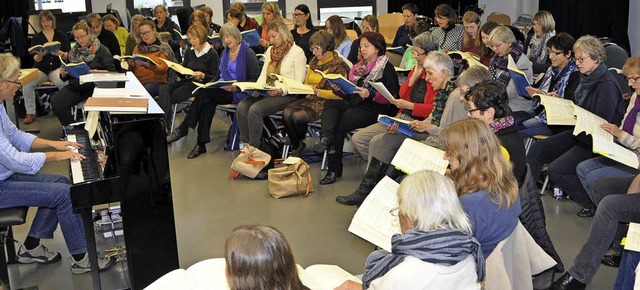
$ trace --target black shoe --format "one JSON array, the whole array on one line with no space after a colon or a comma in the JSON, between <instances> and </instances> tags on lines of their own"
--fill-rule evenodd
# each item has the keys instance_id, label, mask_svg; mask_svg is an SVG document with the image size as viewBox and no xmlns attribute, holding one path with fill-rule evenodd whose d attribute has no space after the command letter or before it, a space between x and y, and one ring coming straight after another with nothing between
<instances>
[{"instance_id":1,"label":"black shoe","mask_svg":"<svg viewBox=\"0 0 640 290\"><path fill-rule=\"evenodd\" d=\"M184 132L178 128L177 128L167 136L167 143L172 143L178 140L187 135L187 132Z\"/></svg>"},{"instance_id":2,"label":"black shoe","mask_svg":"<svg viewBox=\"0 0 640 290\"><path fill-rule=\"evenodd\" d=\"M262 171L260 171L256 176L254 179L259 180L264 180L268 179L268 172Z\"/></svg>"},{"instance_id":3,"label":"black shoe","mask_svg":"<svg viewBox=\"0 0 640 290\"><path fill-rule=\"evenodd\" d=\"M576 214L578 215L576 216L583 217L593 217L595 214L595 210L590 208L584 208Z\"/></svg>"},{"instance_id":4,"label":"black shoe","mask_svg":"<svg viewBox=\"0 0 640 290\"><path fill-rule=\"evenodd\" d=\"M619 267L621 262L621 255L611 254L613 255L605 255L601 261L601 264L606 265L612 267Z\"/></svg>"},{"instance_id":5,"label":"black shoe","mask_svg":"<svg viewBox=\"0 0 640 290\"><path fill-rule=\"evenodd\" d=\"M188 159L192 159L197 157L201 154L206 153L206 146L202 145L196 145L187 156Z\"/></svg>"},{"instance_id":6,"label":"black shoe","mask_svg":"<svg viewBox=\"0 0 640 290\"><path fill-rule=\"evenodd\" d=\"M574 278L570 273L566 272L564 275L554 282L551 288L553 290L583 290L586 288L586 284L579 281Z\"/></svg>"},{"instance_id":7,"label":"black shoe","mask_svg":"<svg viewBox=\"0 0 640 290\"><path fill-rule=\"evenodd\" d=\"M315 144L314 149L315 152L319 154L323 154L325 151L329 149L331 142L331 140L327 137L322 137L319 143Z\"/></svg>"},{"instance_id":8,"label":"black shoe","mask_svg":"<svg viewBox=\"0 0 640 290\"><path fill-rule=\"evenodd\" d=\"M351 206L355 205L357 206L361 205L368 195L373 189L378 182L384 177L389 170L389 164L382 162L378 160L373 156L372 159L366 172L364 177L356 191L346 196L340 196L336 197L336 201L341 204Z\"/></svg>"},{"instance_id":9,"label":"black shoe","mask_svg":"<svg viewBox=\"0 0 640 290\"><path fill-rule=\"evenodd\" d=\"M339 173L331 171L328 171L326 175L318 182L322 185L324 185L331 184L336 182L338 178L341 178L342 174L341 172Z\"/></svg>"}]
</instances>

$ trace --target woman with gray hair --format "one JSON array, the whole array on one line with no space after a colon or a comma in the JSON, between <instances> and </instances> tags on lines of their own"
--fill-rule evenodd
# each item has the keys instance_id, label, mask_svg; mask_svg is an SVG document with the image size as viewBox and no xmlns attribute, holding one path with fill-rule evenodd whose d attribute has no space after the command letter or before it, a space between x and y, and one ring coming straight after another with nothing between
<instances>
[{"instance_id":1,"label":"woman with gray hair","mask_svg":"<svg viewBox=\"0 0 640 290\"><path fill-rule=\"evenodd\" d=\"M524 72L526 77L529 82L533 79L532 68L532 63L524 53L524 47L522 43L517 41L513 33L509 27L505 26L498 26L490 32L488 40L489 46L495 53L490 61L489 68L494 80L498 81L502 86L506 88L509 99L509 107L514 111L521 111L530 108L532 104L531 100L519 95L514 83L511 79L511 77L507 68L508 64L508 58L510 55L518 69Z\"/></svg>"},{"instance_id":2,"label":"woman with gray hair","mask_svg":"<svg viewBox=\"0 0 640 290\"><path fill-rule=\"evenodd\" d=\"M392 254L382 250L371 253L367 259L363 279L363 285L350 281L346 281L336 289L479 289L485 277L485 261L480 249L480 244L472 235L472 225L464 211L454 185L450 179L432 171L421 171L408 176L403 180L397 193L399 207L394 209L391 213L398 216L402 234L392 236Z\"/></svg>"},{"instance_id":3,"label":"woman with gray hair","mask_svg":"<svg viewBox=\"0 0 640 290\"><path fill-rule=\"evenodd\" d=\"M412 48L416 57L422 64L421 69L417 64L411 72L408 79L400 88L401 99L393 100L392 103L401 110L396 117L402 119L417 122L428 119L431 124L439 126L448 97L455 87L453 76L453 62L447 54L441 51L432 51L425 57L420 55L424 50L414 46ZM359 153L366 158L370 158L368 168L358 189L350 195L336 197L337 202L346 205L360 205L379 180L386 175L392 176L396 173L395 168L388 166L397 150L408 136L398 132L398 124L395 123L388 127L380 123L376 123L354 134L353 141ZM415 38L420 42L425 38L429 39L426 49L437 49L437 44L427 32ZM424 140L430 135L424 132L414 134L411 138L417 140ZM417 81L423 82L423 88L421 92ZM419 78L414 77L419 74L424 76Z\"/></svg>"}]
</instances>

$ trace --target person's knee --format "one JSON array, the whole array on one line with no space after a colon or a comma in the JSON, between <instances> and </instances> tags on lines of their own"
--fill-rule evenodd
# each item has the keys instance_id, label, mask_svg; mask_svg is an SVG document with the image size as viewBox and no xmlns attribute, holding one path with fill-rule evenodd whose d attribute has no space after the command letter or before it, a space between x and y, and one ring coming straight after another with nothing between
<instances>
[{"instance_id":1,"label":"person's knee","mask_svg":"<svg viewBox=\"0 0 640 290\"><path fill-rule=\"evenodd\" d=\"M604 218L611 218L616 216L616 213L620 212L620 207L623 203L620 199L620 195L611 195L603 198L599 203L596 212L596 216L595 218L599 217Z\"/></svg>"}]
</instances>

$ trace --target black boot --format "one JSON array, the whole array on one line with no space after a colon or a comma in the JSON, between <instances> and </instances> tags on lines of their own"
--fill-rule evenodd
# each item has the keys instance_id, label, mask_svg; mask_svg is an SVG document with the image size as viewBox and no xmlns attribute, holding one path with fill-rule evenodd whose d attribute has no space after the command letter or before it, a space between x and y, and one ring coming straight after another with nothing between
<instances>
[{"instance_id":1,"label":"black boot","mask_svg":"<svg viewBox=\"0 0 640 290\"><path fill-rule=\"evenodd\" d=\"M363 179L360 184L357 190L349 195L345 196L340 196L336 197L336 201L341 204L351 206L355 205L360 206L362 203L378 182L385 176L389 168L389 164L382 162L378 160L373 156Z\"/></svg>"},{"instance_id":2,"label":"black boot","mask_svg":"<svg viewBox=\"0 0 640 290\"><path fill-rule=\"evenodd\" d=\"M331 144L331 139L327 137L322 137L320 141L314 146L314 151L319 154L323 154L324 152L325 151L329 149Z\"/></svg>"}]
</instances>

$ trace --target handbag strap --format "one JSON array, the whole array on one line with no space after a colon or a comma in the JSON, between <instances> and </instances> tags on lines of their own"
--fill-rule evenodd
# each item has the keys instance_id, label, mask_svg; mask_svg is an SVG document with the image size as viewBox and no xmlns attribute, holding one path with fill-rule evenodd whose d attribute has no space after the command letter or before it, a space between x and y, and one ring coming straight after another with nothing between
<instances>
[{"instance_id":1,"label":"handbag strap","mask_svg":"<svg viewBox=\"0 0 640 290\"><path fill-rule=\"evenodd\" d=\"M249 155L249 160L247 161L243 161L243 163L251 165L264 165L266 164L265 161L258 161L254 159L254 155L252 154Z\"/></svg>"},{"instance_id":2,"label":"handbag strap","mask_svg":"<svg viewBox=\"0 0 640 290\"><path fill-rule=\"evenodd\" d=\"M298 194L304 197L307 197L310 191L311 183L311 179L310 175L309 168L308 164L305 162L300 163L305 166L306 170L307 180L306 192L304 194L300 193ZM296 185L297 192L300 192L299 187L299 182L297 182ZM297 172L299 171L295 170L296 174L299 177L297 178L302 178L302 176Z\"/></svg>"},{"instance_id":3,"label":"handbag strap","mask_svg":"<svg viewBox=\"0 0 640 290\"><path fill-rule=\"evenodd\" d=\"M235 179L240 175L240 172L234 171L236 170L231 169L230 172L232 178Z\"/></svg>"}]
</instances>

